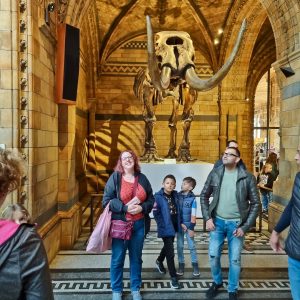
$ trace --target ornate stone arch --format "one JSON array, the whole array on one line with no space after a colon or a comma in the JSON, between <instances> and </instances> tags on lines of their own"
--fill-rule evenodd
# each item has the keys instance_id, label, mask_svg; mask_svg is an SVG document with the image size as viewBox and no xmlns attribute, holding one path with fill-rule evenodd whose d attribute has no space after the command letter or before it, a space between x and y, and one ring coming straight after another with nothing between
<instances>
[{"instance_id":1,"label":"ornate stone arch","mask_svg":"<svg viewBox=\"0 0 300 300\"><path fill-rule=\"evenodd\" d=\"M260 1L266 10L274 32L276 44L277 52L277 59L285 58L287 55L300 48L299 34L300 30L300 4L298 0L283 1L281 0L260 0Z\"/></svg>"}]
</instances>

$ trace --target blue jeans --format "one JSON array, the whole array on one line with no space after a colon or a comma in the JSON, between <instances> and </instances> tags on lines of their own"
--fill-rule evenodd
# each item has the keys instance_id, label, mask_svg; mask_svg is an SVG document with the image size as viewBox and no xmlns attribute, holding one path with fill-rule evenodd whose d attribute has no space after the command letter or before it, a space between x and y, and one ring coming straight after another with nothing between
<instances>
[{"instance_id":1,"label":"blue jeans","mask_svg":"<svg viewBox=\"0 0 300 300\"><path fill-rule=\"evenodd\" d=\"M270 204L272 201L272 192L267 192L265 193L261 193L262 199L262 207L264 211L267 211L269 206L269 202Z\"/></svg>"},{"instance_id":2,"label":"blue jeans","mask_svg":"<svg viewBox=\"0 0 300 300\"><path fill-rule=\"evenodd\" d=\"M291 288L291 292L292 294L293 300L300 300L300 261L292 258L290 257L288 257L288 271Z\"/></svg>"},{"instance_id":3,"label":"blue jeans","mask_svg":"<svg viewBox=\"0 0 300 300\"><path fill-rule=\"evenodd\" d=\"M190 237L188 231L184 232L183 231L177 233L177 245L178 261L179 263L183 263L185 262L184 255L183 250L184 252L184 237L186 237L187 242L189 250L190 250L191 260L192 263L198 263L197 254L196 248L195 245L194 237Z\"/></svg>"},{"instance_id":4,"label":"blue jeans","mask_svg":"<svg viewBox=\"0 0 300 300\"><path fill-rule=\"evenodd\" d=\"M144 218L134 222L133 230L132 234L131 239L127 241L113 238L112 241L112 247L111 266L110 270L111 288L113 292L122 292L123 288L123 270L126 253L127 248L129 252L130 270L130 281L131 291L136 291L140 290L141 285L142 281L141 277L142 265L142 252L144 240L144 235L145 231L144 226Z\"/></svg>"},{"instance_id":5,"label":"blue jeans","mask_svg":"<svg viewBox=\"0 0 300 300\"><path fill-rule=\"evenodd\" d=\"M228 244L229 267L228 284L228 292L234 292L238 290L240 273L241 267L241 252L243 245L244 237L235 237L233 234L234 230L237 229L239 222L233 221L228 221L217 218L214 221L215 226L215 230L210 232L209 253L209 258L211 269L213 279L216 284L220 284L223 282L222 275L221 264L220 260L225 238L227 238Z\"/></svg>"}]
</instances>

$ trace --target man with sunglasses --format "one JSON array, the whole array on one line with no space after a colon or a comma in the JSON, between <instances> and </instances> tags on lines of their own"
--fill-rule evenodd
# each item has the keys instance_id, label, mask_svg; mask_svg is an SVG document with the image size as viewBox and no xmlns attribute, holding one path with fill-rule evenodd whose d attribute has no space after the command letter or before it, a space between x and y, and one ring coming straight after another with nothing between
<instances>
[{"instance_id":1,"label":"man with sunglasses","mask_svg":"<svg viewBox=\"0 0 300 300\"><path fill-rule=\"evenodd\" d=\"M240 158L240 151L235 147L227 147L223 155L222 160L223 164L213 169L208 176L200 196L201 207L204 221L206 222L206 229L210 231L209 252L209 258L213 280L213 283L206 293L207 299L213 299L218 293L223 285L222 271L220 261L225 238L227 238L228 246L229 263L228 286L229 300L234 300L238 299L238 290L241 265L241 253L244 241L244 235L254 224L260 209L260 201L255 177L245 169L238 165ZM211 195L214 199L210 202Z\"/></svg>"}]
</instances>

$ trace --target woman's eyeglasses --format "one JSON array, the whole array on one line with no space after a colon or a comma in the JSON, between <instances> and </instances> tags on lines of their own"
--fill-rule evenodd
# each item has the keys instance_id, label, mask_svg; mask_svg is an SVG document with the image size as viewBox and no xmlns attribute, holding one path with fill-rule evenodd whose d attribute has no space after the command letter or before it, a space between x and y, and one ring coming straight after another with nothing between
<instances>
[{"instance_id":1,"label":"woman's eyeglasses","mask_svg":"<svg viewBox=\"0 0 300 300\"><path fill-rule=\"evenodd\" d=\"M133 156L125 156L127 157L122 157L121 159L122 161L131 160L133 159Z\"/></svg>"}]
</instances>

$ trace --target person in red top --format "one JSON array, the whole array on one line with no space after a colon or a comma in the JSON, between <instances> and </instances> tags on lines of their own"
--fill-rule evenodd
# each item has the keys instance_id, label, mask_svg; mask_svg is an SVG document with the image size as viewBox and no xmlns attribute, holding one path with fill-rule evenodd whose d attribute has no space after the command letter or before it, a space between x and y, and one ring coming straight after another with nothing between
<instances>
[{"instance_id":1,"label":"person in red top","mask_svg":"<svg viewBox=\"0 0 300 300\"><path fill-rule=\"evenodd\" d=\"M103 207L109 204L112 215L112 220L133 221L133 231L130 240L124 240L116 238L112 238L112 252L110 272L112 295L112 300L121 300L123 288L123 270L126 253L128 248L130 265L130 287L133 300L142 300L140 290L142 282L141 276L142 266L142 252L145 234L145 218L151 211L154 203L154 199L151 185L145 175L141 173L137 155L131 150L127 150L120 153L115 170L108 180L105 187L102 203Z\"/></svg>"}]
</instances>

